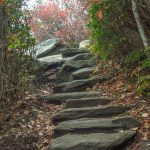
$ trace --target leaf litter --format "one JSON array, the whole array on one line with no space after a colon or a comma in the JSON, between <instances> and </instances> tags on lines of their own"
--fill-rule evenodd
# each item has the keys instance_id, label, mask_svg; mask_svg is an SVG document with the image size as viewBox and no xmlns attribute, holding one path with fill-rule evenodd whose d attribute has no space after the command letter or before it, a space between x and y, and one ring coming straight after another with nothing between
<instances>
[{"instance_id":1,"label":"leaf litter","mask_svg":"<svg viewBox=\"0 0 150 150\"><path fill-rule=\"evenodd\" d=\"M130 83L129 80L130 76L131 78L131 73L129 72L124 73L120 71L120 67L117 63L115 64L111 62L108 66L101 66L98 68L99 72L98 74L103 75L107 75L112 73L113 72L114 72L112 78L109 80L103 83L98 83L91 88L87 88L87 91L100 91L103 95L104 96L114 97L115 100L111 103L114 105L120 105L118 104L125 105L131 105L133 109L132 110L130 113L130 116L136 118L141 122L141 126L137 129L138 128L134 129L137 131L137 135L128 145L125 149L126 150L148 150L140 148L143 142L148 142L150 145L150 111L149 113L150 107L150 101L149 97L147 97L139 96L136 91L138 84L136 83ZM113 71L110 69L113 68Z\"/></svg>"},{"instance_id":2,"label":"leaf litter","mask_svg":"<svg viewBox=\"0 0 150 150\"><path fill-rule=\"evenodd\" d=\"M31 95L27 92L25 99L21 101L15 102L10 111L12 115L2 124L1 123L0 134L0 150L45 150L46 148L50 143L52 136L54 128L52 120L52 115L53 117L54 112L59 111L62 107L63 106L49 104L45 102L38 101L38 97L33 94ZM49 85L47 83L47 87L41 86L41 87L38 92L38 95L49 95L53 92L52 91Z\"/></svg>"}]
</instances>

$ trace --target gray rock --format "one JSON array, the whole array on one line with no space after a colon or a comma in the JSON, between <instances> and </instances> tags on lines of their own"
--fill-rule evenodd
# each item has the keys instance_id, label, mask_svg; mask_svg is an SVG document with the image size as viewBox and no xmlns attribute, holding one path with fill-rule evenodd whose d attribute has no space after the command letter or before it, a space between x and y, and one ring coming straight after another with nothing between
<instances>
[{"instance_id":1,"label":"gray rock","mask_svg":"<svg viewBox=\"0 0 150 150\"><path fill-rule=\"evenodd\" d=\"M89 67L87 68L83 68L72 73L70 77L70 81L73 80L85 79L89 78L92 73L95 69L95 67Z\"/></svg>"},{"instance_id":2,"label":"gray rock","mask_svg":"<svg viewBox=\"0 0 150 150\"><path fill-rule=\"evenodd\" d=\"M67 82L59 84L54 87L54 92L58 93L59 92L75 92L82 91L89 87L93 86L97 83L99 83L97 82L101 83L109 79L111 77L109 76L95 76L97 77L93 77L88 79L76 80L74 80L70 82Z\"/></svg>"},{"instance_id":3,"label":"gray rock","mask_svg":"<svg viewBox=\"0 0 150 150\"><path fill-rule=\"evenodd\" d=\"M108 133L113 132L119 129L119 130L124 129L129 129L135 127L137 127L141 124L137 120L130 117L125 117L121 118L116 118L118 119L112 118L95 118L97 119L90 118L86 118L74 120L66 121L63 122L58 124L55 129L54 132L55 133L54 136L56 137L61 136L65 134L84 133L93 133L98 132L96 133L102 132L106 132Z\"/></svg>"},{"instance_id":4,"label":"gray rock","mask_svg":"<svg viewBox=\"0 0 150 150\"><path fill-rule=\"evenodd\" d=\"M51 141L51 145L49 149L50 150L113 150L117 148L124 143L130 140L134 136L136 132L134 131L125 131L121 133L100 133L82 134L68 134L57 138Z\"/></svg>"},{"instance_id":5,"label":"gray rock","mask_svg":"<svg viewBox=\"0 0 150 150\"><path fill-rule=\"evenodd\" d=\"M44 57L38 59L38 61L47 63L51 63L58 62L62 61L62 55L61 54L57 54L57 55L48 56Z\"/></svg>"},{"instance_id":6,"label":"gray rock","mask_svg":"<svg viewBox=\"0 0 150 150\"><path fill-rule=\"evenodd\" d=\"M70 74L71 76L72 71L59 70L56 74L56 77L57 81L56 79L56 84L59 84L64 82L68 82L70 78Z\"/></svg>"},{"instance_id":7,"label":"gray rock","mask_svg":"<svg viewBox=\"0 0 150 150\"><path fill-rule=\"evenodd\" d=\"M71 61L67 61L63 64L62 69L62 70L69 71L74 71L79 69L88 67L92 67L96 65L96 60L92 59L88 59L90 60L85 60Z\"/></svg>"},{"instance_id":8,"label":"gray rock","mask_svg":"<svg viewBox=\"0 0 150 150\"><path fill-rule=\"evenodd\" d=\"M94 56L90 53L81 53L83 54L78 54L72 57L65 58L62 60L67 61L72 61L83 60L87 60L92 58Z\"/></svg>"},{"instance_id":9,"label":"gray rock","mask_svg":"<svg viewBox=\"0 0 150 150\"><path fill-rule=\"evenodd\" d=\"M68 120L70 120L82 118L92 118L110 116L115 116L123 113L131 109L131 107L127 106L107 106L105 107L92 107L76 108L72 108L64 109L64 110L60 112L55 114L54 117L54 121L57 122Z\"/></svg>"},{"instance_id":10,"label":"gray rock","mask_svg":"<svg viewBox=\"0 0 150 150\"><path fill-rule=\"evenodd\" d=\"M95 65L95 60L91 59L90 60L86 60L72 61L67 61L64 63L63 64L63 65L60 71L56 73L56 79L57 77L56 84L66 82L72 81L73 77L72 79L71 75L73 72L74 71L75 71L81 68L93 66Z\"/></svg>"},{"instance_id":11,"label":"gray rock","mask_svg":"<svg viewBox=\"0 0 150 150\"><path fill-rule=\"evenodd\" d=\"M96 97L101 95L101 93L99 92L75 92L71 93L62 93L56 94L49 96L43 96L39 97L39 100L43 101L47 101L49 103L56 104L60 104L64 102L66 101L64 100L71 99L75 99L89 97Z\"/></svg>"},{"instance_id":12,"label":"gray rock","mask_svg":"<svg viewBox=\"0 0 150 150\"><path fill-rule=\"evenodd\" d=\"M93 97L89 98L89 97L87 98L82 98L78 99L80 98L76 99L70 99L66 100L66 106L64 107L69 108L74 108L87 107L91 107L99 105L104 105L109 103L112 102L112 98L104 97Z\"/></svg>"},{"instance_id":13,"label":"gray rock","mask_svg":"<svg viewBox=\"0 0 150 150\"><path fill-rule=\"evenodd\" d=\"M36 54L37 58L39 58L44 57L49 55L56 49L59 44L60 46L60 39L49 39L41 43L36 46L35 47ZM60 48L58 51L57 49L57 53L55 50L56 53L54 54L58 54L60 52Z\"/></svg>"},{"instance_id":14,"label":"gray rock","mask_svg":"<svg viewBox=\"0 0 150 150\"><path fill-rule=\"evenodd\" d=\"M40 65L39 64L39 69L45 69L43 70L56 68L61 66L63 66L61 65L65 62L63 62L61 54L57 54L59 55L45 56L47 57L38 58L39 63Z\"/></svg>"},{"instance_id":15,"label":"gray rock","mask_svg":"<svg viewBox=\"0 0 150 150\"><path fill-rule=\"evenodd\" d=\"M85 41L81 41L79 44L79 48L89 48L91 43L91 41L89 40L83 40Z\"/></svg>"},{"instance_id":16,"label":"gray rock","mask_svg":"<svg viewBox=\"0 0 150 150\"><path fill-rule=\"evenodd\" d=\"M61 51L62 55L64 58L68 57L72 57L78 54L87 53L88 53L90 52L86 49L72 48L65 48L67 49L62 49Z\"/></svg>"}]
</instances>

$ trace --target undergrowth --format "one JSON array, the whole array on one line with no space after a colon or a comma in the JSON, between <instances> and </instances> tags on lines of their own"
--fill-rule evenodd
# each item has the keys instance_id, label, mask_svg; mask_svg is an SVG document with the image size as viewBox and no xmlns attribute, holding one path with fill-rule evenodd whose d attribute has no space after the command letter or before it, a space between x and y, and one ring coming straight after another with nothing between
<instances>
[{"instance_id":1,"label":"undergrowth","mask_svg":"<svg viewBox=\"0 0 150 150\"><path fill-rule=\"evenodd\" d=\"M137 93L141 95L145 95L149 96L150 91L149 86L150 88L150 49L148 48L144 49L142 42L132 10L131 1L127 0L118 0L114 2L113 0L106 0L98 1L92 0L88 2L90 2L90 6L88 10L89 14L89 21L88 26L91 31L91 38L92 44L90 48L99 58L99 59L103 61L103 65L107 65L106 63L111 60L115 62L116 60L121 66L120 71L126 71L130 73L132 79L134 76L134 81L138 84ZM146 2L142 3L138 1L137 5L140 15L144 28L148 37L150 37L150 31L148 26L150 19L145 16L149 16L150 12ZM140 12L144 12L145 14L141 13Z\"/></svg>"}]
</instances>

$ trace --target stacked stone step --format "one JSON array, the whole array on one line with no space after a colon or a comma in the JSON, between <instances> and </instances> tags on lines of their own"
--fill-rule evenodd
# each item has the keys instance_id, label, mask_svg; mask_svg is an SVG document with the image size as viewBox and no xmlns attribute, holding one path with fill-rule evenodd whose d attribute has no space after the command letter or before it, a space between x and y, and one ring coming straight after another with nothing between
<instances>
[{"instance_id":1,"label":"stacked stone step","mask_svg":"<svg viewBox=\"0 0 150 150\"><path fill-rule=\"evenodd\" d=\"M53 120L55 126L53 138L50 145L46 150L112 150L116 149L121 150L124 145L133 138L136 134L135 127L139 127L139 123L136 119L129 117L129 112L132 108L131 106L113 105L112 102L115 99L111 98L102 96L102 92L85 92L85 89L99 82L103 82L110 78L109 76L91 76L91 74L95 69L96 62L94 56L86 50L82 49L71 49L67 48L62 50L61 51L63 58L63 62L61 67L59 71L56 76L56 80L55 91L57 93L50 96L40 97L41 100L45 100L49 103L57 105L63 104L66 106L62 111L54 113Z\"/></svg>"},{"instance_id":2,"label":"stacked stone step","mask_svg":"<svg viewBox=\"0 0 150 150\"><path fill-rule=\"evenodd\" d=\"M64 63L63 64L59 72L57 73L56 78L56 85L54 89L54 92L58 93L63 92L68 92L83 91L88 87L95 85L98 82L102 82L107 80L111 76L91 76L92 72L95 70L96 66L96 59L89 51L85 49L73 48L68 48L66 49L62 49L61 51Z\"/></svg>"},{"instance_id":3,"label":"stacked stone step","mask_svg":"<svg viewBox=\"0 0 150 150\"><path fill-rule=\"evenodd\" d=\"M71 92L67 93L58 93L44 98L48 103L59 104L65 103L65 108L60 112L55 113L53 117L53 121L55 125L54 135L50 145L47 149L50 150L112 150L117 149L121 150L126 143L130 140L136 135L136 131L131 129L139 126L139 122L136 119L129 117L129 111L132 109L131 106L124 106L120 105L118 106L114 106L110 103L115 99L111 98L102 96L100 92Z\"/></svg>"}]
</instances>

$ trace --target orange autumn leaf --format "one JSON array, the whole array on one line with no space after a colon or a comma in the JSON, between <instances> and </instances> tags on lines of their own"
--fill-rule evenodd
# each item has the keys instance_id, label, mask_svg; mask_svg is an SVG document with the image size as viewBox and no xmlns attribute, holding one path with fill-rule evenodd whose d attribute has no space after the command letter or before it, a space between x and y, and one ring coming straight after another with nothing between
<instances>
[{"instance_id":1,"label":"orange autumn leaf","mask_svg":"<svg viewBox=\"0 0 150 150\"><path fill-rule=\"evenodd\" d=\"M101 21L103 18L103 12L101 10L97 12L96 15Z\"/></svg>"},{"instance_id":2,"label":"orange autumn leaf","mask_svg":"<svg viewBox=\"0 0 150 150\"><path fill-rule=\"evenodd\" d=\"M99 3L101 1L99 0L91 0L87 2L84 4L84 10L88 8L88 6L89 8L91 4L92 6L92 3Z\"/></svg>"},{"instance_id":3,"label":"orange autumn leaf","mask_svg":"<svg viewBox=\"0 0 150 150\"><path fill-rule=\"evenodd\" d=\"M96 2L96 3L101 1L99 0L92 0L92 2Z\"/></svg>"},{"instance_id":4,"label":"orange autumn leaf","mask_svg":"<svg viewBox=\"0 0 150 150\"><path fill-rule=\"evenodd\" d=\"M0 4L5 2L5 0L0 0Z\"/></svg>"},{"instance_id":5,"label":"orange autumn leaf","mask_svg":"<svg viewBox=\"0 0 150 150\"><path fill-rule=\"evenodd\" d=\"M88 8L91 4L91 2L86 2L84 5L84 10Z\"/></svg>"}]
</instances>

